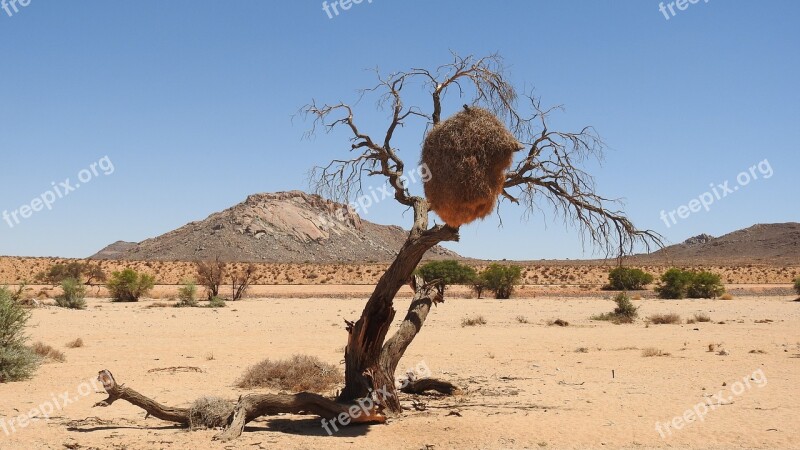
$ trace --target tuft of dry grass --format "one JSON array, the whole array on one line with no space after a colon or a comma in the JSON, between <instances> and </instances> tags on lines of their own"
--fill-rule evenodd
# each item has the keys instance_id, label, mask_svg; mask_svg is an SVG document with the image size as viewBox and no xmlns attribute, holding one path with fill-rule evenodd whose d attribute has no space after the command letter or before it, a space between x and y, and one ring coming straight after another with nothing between
<instances>
[{"instance_id":1,"label":"tuft of dry grass","mask_svg":"<svg viewBox=\"0 0 800 450\"><path fill-rule=\"evenodd\" d=\"M733 300L734 298L734 296L733 295L729 293L726 293L719 297L722 300Z\"/></svg>"},{"instance_id":2,"label":"tuft of dry grass","mask_svg":"<svg viewBox=\"0 0 800 450\"><path fill-rule=\"evenodd\" d=\"M301 355L294 355L290 359L273 361L269 359L264 360L248 368L236 384L237 387L246 389L265 388L284 390L292 392L308 391L324 394L343 381L343 374L337 366L322 361L315 356Z\"/></svg>"},{"instance_id":3,"label":"tuft of dry grass","mask_svg":"<svg viewBox=\"0 0 800 450\"><path fill-rule=\"evenodd\" d=\"M580 347L575 350L576 353L588 353L589 351L590 350L586 347Z\"/></svg>"},{"instance_id":4,"label":"tuft of dry grass","mask_svg":"<svg viewBox=\"0 0 800 450\"><path fill-rule=\"evenodd\" d=\"M191 429L214 428L223 427L227 424L227 420L232 412L235 403L218 397L203 397L196 400L191 406L189 412L189 425Z\"/></svg>"},{"instance_id":5,"label":"tuft of dry grass","mask_svg":"<svg viewBox=\"0 0 800 450\"><path fill-rule=\"evenodd\" d=\"M710 316L704 313L695 313L693 317L693 320L699 323L704 323L711 322L711 320Z\"/></svg>"},{"instance_id":6,"label":"tuft of dry grass","mask_svg":"<svg viewBox=\"0 0 800 450\"><path fill-rule=\"evenodd\" d=\"M524 316L522 316L520 315L515 318L516 321L521 324L527 324L529 323L528 319Z\"/></svg>"},{"instance_id":7,"label":"tuft of dry grass","mask_svg":"<svg viewBox=\"0 0 800 450\"><path fill-rule=\"evenodd\" d=\"M673 313L667 314L655 314L648 317L648 321L653 324L681 324L681 319L680 315Z\"/></svg>"},{"instance_id":8,"label":"tuft of dry grass","mask_svg":"<svg viewBox=\"0 0 800 450\"><path fill-rule=\"evenodd\" d=\"M65 344L66 348L80 348L84 346L84 342L82 338L78 338Z\"/></svg>"},{"instance_id":9,"label":"tuft of dry grass","mask_svg":"<svg viewBox=\"0 0 800 450\"><path fill-rule=\"evenodd\" d=\"M174 304L165 302L158 301L156 302L152 302L147 305L147 308L165 308L174 306Z\"/></svg>"},{"instance_id":10,"label":"tuft of dry grass","mask_svg":"<svg viewBox=\"0 0 800 450\"><path fill-rule=\"evenodd\" d=\"M41 357L47 362L66 362L66 355L62 352L56 349L49 345L45 344L41 342L35 342L31 347L32 351Z\"/></svg>"},{"instance_id":11,"label":"tuft of dry grass","mask_svg":"<svg viewBox=\"0 0 800 450\"><path fill-rule=\"evenodd\" d=\"M569 326L569 322L566 321L561 319L557 319L555 320L551 320L547 322L548 327L549 326L557 326L564 327Z\"/></svg>"},{"instance_id":12,"label":"tuft of dry grass","mask_svg":"<svg viewBox=\"0 0 800 450\"><path fill-rule=\"evenodd\" d=\"M642 357L655 357L670 356L670 353L666 352L654 347L647 347L642 350Z\"/></svg>"},{"instance_id":13,"label":"tuft of dry grass","mask_svg":"<svg viewBox=\"0 0 800 450\"><path fill-rule=\"evenodd\" d=\"M461 322L461 326L464 327L470 326L485 325L487 322L483 316L481 315L480 315L468 318L463 318Z\"/></svg>"}]
</instances>

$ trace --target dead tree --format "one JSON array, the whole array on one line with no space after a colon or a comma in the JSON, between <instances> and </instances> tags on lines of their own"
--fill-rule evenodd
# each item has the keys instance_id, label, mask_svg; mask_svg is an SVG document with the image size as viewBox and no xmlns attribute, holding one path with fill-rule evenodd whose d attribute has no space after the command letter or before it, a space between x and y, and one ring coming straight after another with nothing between
<instances>
[{"instance_id":1,"label":"dead tree","mask_svg":"<svg viewBox=\"0 0 800 450\"><path fill-rule=\"evenodd\" d=\"M240 300L248 290L254 274L256 270L255 266L252 264L247 264L244 269L238 268L231 271L232 301Z\"/></svg>"},{"instance_id":2,"label":"dead tree","mask_svg":"<svg viewBox=\"0 0 800 450\"><path fill-rule=\"evenodd\" d=\"M520 95L507 80L502 60L497 54L482 58L454 56L450 62L432 70L416 69L382 76L378 73L376 86L360 91L360 97L377 95L379 108L390 112L387 124L380 136L368 135L358 124L351 104L320 104L313 102L300 110L313 123L308 136L321 129L327 132L343 129L350 138L350 156L314 169L311 174L317 192L332 199L347 201L360 194L365 176L374 176L387 182L395 200L413 211L413 223L406 241L389 267L379 280L357 321L347 323L348 341L345 350L345 386L336 400L339 405L354 405L359 399L370 398L376 400L375 409L366 421L381 421L384 416L401 413L395 379L395 370L404 353L423 326L432 305L444 300L442 287L411 276L425 253L440 242L459 240L459 229L429 222L429 202L423 197L410 194L406 176L406 164L393 144L396 131L417 122L420 136L441 121L444 108L457 110L467 97L471 105L485 108L501 119L524 147L517 154L516 163L507 174L502 199L524 204L529 212L537 211L544 202L568 222L575 224L595 245L616 256L631 252L640 243L648 250L652 243L661 244L660 236L650 231L637 229L625 215L614 206L616 202L596 194L593 178L579 167L589 157L602 157L604 143L590 126L575 132L554 131L548 127L548 117L559 108L542 109L534 96ZM288 404L267 396L243 396L228 420L229 427L218 437L228 440L240 435L245 422L261 415L301 411L325 417L313 402L300 393ZM387 340L387 335L395 313L394 298L402 286L411 283L416 293L398 330ZM406 105L403 96L411 89L422 90L431 102L424 106ZM436 384L423 384L411 388L412 393Z\"/></svg>"},{"instance_id":3,"label":"dead tree","mask_svg":"<svg viewBox=\"0 0 800 450\"><path fill-rule=\"evenodd\" d=\"M226 263L217 255L214 260L199 260L195 262L197 273L199 283L205 287L208 300L218 296L220 291L220 287L223 283L226 276L227 270Z\"/></svg>"}]
</instances>

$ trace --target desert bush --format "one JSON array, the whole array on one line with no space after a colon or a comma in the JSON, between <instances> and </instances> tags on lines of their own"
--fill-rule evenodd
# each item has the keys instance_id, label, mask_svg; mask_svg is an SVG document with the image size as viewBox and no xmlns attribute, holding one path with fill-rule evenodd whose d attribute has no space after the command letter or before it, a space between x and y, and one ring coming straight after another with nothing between
<instances>
[{"instance_id":1,"label":"desert bush","mask_svg":"<svg viewBox=\"0 0 800 450\"><path fill-rule=\"evenodd\" d=\"M520 266L512 265L504 265L493 263L479 275L483 281L486 289L494 293L496 299L510 299L516 284L520 283L522 270Z\"/></svg>"},{"instance_id":2,"label":"desert bush","mask_svg":"<svg viewBox=\"0 0 800 450\"><path fill-rule=\"evenodd\" d=\"M179 302L174 306L181 307L195 307L199 305L196 298L197 288L195 283L191 281L188 281L183 283L181 287L178 291L178 296Z\"/></svg>"},{"instance_id":3,"label":"desert bush","mask_svg":"<svg viewBox=\"0 0 800 450\"><path fill-rule=\"evenodd\" d=\"M231 272L232 295L231 300L234 301L241 300L249 288L253 276L257 268L252 264L248 264L244 269L238 269Z\"/></svg>"},{"instance_id":4,"label":"desert bush","mask_svg":"<svg viewBox=\"0 0 800 450\"><path fill-rule=\"evenodd\" d=\"M86 279L85 284L91 284L96 281L103 282L106 280L106 276L99 265L87 262L85 263L75 261L75 262L53 264L47 271L40 272L36 275L35 280L42 283L50 284L54 286L59 285L66 279L76 279L80 284L85 277Z\"/></svg>"},{"instance_id":5,"label":"desert bush","mask_svg":"<svg viewBox=\"0 0 800 450\"><path fill-rule=\"evenodd\" d=\"M86 290L85 286L80 283L78 279L72 278L66 278L61 282L62 294L55 297L56 305L60 307L75 309L86 309L86 303L85 298Z\"/></svg>"},{"instance_id":6,"label":"desert bush","mask_svg":"<svg viewBox=\"0 0 800 450\"><path fill-rule=\"evenodd\" d=\"M662 275L659 286L655 287L661 299L704 298L716 298L724 294L724 288L719 275L704 271L698 272L686 271L675 268L671 268Z\"/></svg>"},{"instance_id":7,"label":"desert bush","mask_svg":"<svg viewBox=\"0 0 800 450\"><path fill-rule=\"evenodd\" d=\"M208 304L207 307L211 308L215 308L226 307L226 304L225 300L219 297L215 296L210 299Z\"/></svg>"},{"instance_id":8,"label":"desert bush","mask_svg":"<svg viewBox=\"0 0 800 450\"><path fill-rule=\"evenodd\" d=\"M612 290L643 290L649 284L653 282L654 278L651 274L647 273L640 269L634 268L620 267L615 268L608 273L609 283L603 289Z\"/></svg>"},{"instance_id":9,"label":"desert bush","mask_svg":"<svg viewBox=\"0 0 800 450\"><path fill-rule=\"evenodd\" d=\"M733 295L729 293L726 293L721 296L720 297L721 300L733 300L734 298L734 296Z\"/></svg>"},{"instance_id":10,"label":"desert bush","mask_svg":"<svg viewBox=\"0 0 800 450\"><path fill-rule=\"evenodd\" d=\"M668 314L658 314L652 315L648 317L648 321L653 324L681 324L681 319L680 315L672 313Z\"/></svg>"},{"instance_id":11,"label":"desert bush","mask_svg":"<svg viewBox=\"0 0 800 450\"><path fill-rule=\"evenodd\" d=\"M155 286L155 280L153 276L143 273L141 274L129 268L119 272L114 271L106 286L112 297L113 301L124 302L134 302L138 301L140 297L148 293Z\"/></svg>"},{"instance_id":12,"label":"desert bush","mask_svg":"<svg viewBox=\"0 0 800 450\"><path fill-rule=\"evenodd\" d=\"M66 355L61 351L56 349L49 345L45 344L41 342L36 342L31 346L31 350L37 355L46 361L65 362L66 360Z\"/></svg>"},{"instance_id":13,"label":"desert bush","mask_svg":"<svg viewBox=\"0 0 800 450\"><path fill-rule=\"evenodd\" d=\"M467 265L454 260L444 260L440 261L432 261L425 264L417 269L417 274L421 276L426 282L437 280L441 280L446 285L455 285L472 283L477 277L475 269Z\"/></svg>"},{"instance_id":14,"label":"desert bush","mask_svg":"<svg viewBox=\"0 0 800 450\"><path fill-rule=\"evenodd\" d=\"M464 327L471 326L484 325L487 323L485 319L482 315L478 315L473 317L463 318L461 322L461 326Z\"/></svg>"},{"instance_id":15,"label":"desert bush","mask_svg":"<svg viewBox=\"0 0 800 450\"><path fill-rule=\"evenodd\" d=\"M689 287L692 281L692 273L675 268L671 268L664 273L660 279L660 284L655 289L659 296L659 298L666 299L681 299L687 296Z\"/></svg>"},{"instance_id":16,"label":"desert bush","mask_svg":"<svg viewBox=\"0 0 800 450\"><path fill-rule=\"evenodd\" d=\"M670 356L670 353L665 352L659 349L653 347L649 347L642 350L642 357L653 357Z\"/></svg>"},{"instance_id":17,"label":"desert bush","mask_svg":"<svg viewBox=\"0 0 800 450\"><path fill-rule=\"evenodd\" d=\"M711 320L710 316L704 313L695 313L693 318L695 322L701 323L710 322L711 322Z\"/></svg>"},{"instance_id":18,"label":"desert bush","mask_svg":"<svg viewBox=\"0 0 800 450\"><path fill-rule=\"evenodd\" d=\"M569 322L561 319L554 319L556 320L551 320L547 322L548 327L549 326L557 326L564 327L569 326Z\"/></svg>"},{"instance_id":19,"label":"desert bush","mask_svg":"<svg viewBox=\"0 0 800 450\"><path fill-rule=\"evenodd\" d=\"M616 295L613 299L617 306L612 312L597 315L590 317L590 320L610 321L616 324L628 323L632 323L638 315L638 307L634 306L626 292L623 292Z\"/></svg>"},{"instance_id":20,"label":"desert bush","mask_svg":"<svg viewBox=\"0 0 800 450\"><path fill-rule=\"evenodd\" d=\"M78 338L74 340L69 342L65 345L68 348L80 348L84 346L84 342L82 338Z\"/></svg>"},{"instance_id":21,"label":"desert bush","mask_svg":"<svg viewBox=\"0 0 800 450\"><path fill-rule=\"evenodd\" d=\"M716 298L724 294L725 290L722 284L720 275L705 271L693 273L692 280L689 286L687 294L688 298Z\"/></svg>"},{"instance_id":22,"label":"desert bush","mask_svg":"<svg viewBox=\"0 0 800 450\"><path fill-rule=\"evenodd\" d=\"M519 315L518 317L517 315L515 319L518 323L523 324L528 324L529 322L527 318L525 316Z\"/></svg>"},{"instance_id":23,"label":"desert bush","mask_svg":"<svg viewBox=\"0 0 800 450\"><path fill-rule=\"evenodd\" d=\"M326 393L343 381L343 375L338 366L323 362L318 357L303 355L294 355L291 359L274 361L267 359L248 368L236 384L240 388L248 389L261 388L279 389L294 392L307 391L319 393Z\"/></svg>"},{"instance_id":24,"label":"desert bush","mask_svg":"<svg viewBox=\"0 0 800 450\"><path fill-rule=\"evenodd\" d=\"M218 256L212 261L196 261L195 264L199 283L205 287L208 300L218 296L220 291L220 287L223 283L227 273L226 263L222 261Z\"/></svg>"},{"instance_id":25,"label":"desert bush","mask_svg":"<svg viewBox=\"0 0 800 450\"><path fill-rule=\"evenodd\" d=\"M800 277L798 277L794 282L794 289L799 296L800 294Z\"/></svg>"},{"instance_id":26,"label":"desert bush","mask_svg":"<svg viewBox=\"0 0 800 450\"><path fill-rule=\"evenodd\" d=\"M14 297L12 292L6 287L0 287L0 383L17 381L29 378L33 374L39 363L39 359L26 344L28 338L23 332L30 315Z\"/></svg>"}]
</instances>

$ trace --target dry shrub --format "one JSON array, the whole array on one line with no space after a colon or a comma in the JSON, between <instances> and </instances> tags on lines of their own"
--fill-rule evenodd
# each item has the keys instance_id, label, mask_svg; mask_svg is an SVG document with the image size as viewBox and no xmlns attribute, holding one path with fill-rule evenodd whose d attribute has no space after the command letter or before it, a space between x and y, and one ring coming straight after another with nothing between
<instances>
[{"instance_id":1,"label":"dry shrub","mask_svg":"<svg viewBox=\"0 0 800 450\"><path fill-rule=\"evenodd\" d=\"M694 319L695 321L700 323L711 322L711 320L710 316L704 313L695 313L694 315Z\"/></svg>"},{"instance_id":2,"label":"dry shrub","mask_svg":"<svg viewBox=\"0 0 800 450\"><path fill-rule=\"evenodd\" d=\"M307 391L319 393L324 393L329 391L343 380L343 374L337 366L323 362L318 357L303 355L293 355L291 359L274 361L267 359L253 366L249 367L238 381L237 386L244 389L263 388L279 389L294 392Z\"/></svg>"},{"instance_id":3,"label":"dry shrub","mask_svg":"<svg viewBox=\"0 0 800 450\"><path fill-rule=\"evenodd\" d=\"M681 324L681 319L680 315L673 313L669 314L658 314L652 315L648 317L649 322L653 324Z\"/></svg>"},{"instance_id":4,"label":"dry shrub","mask_svg":"<svg viewBox=\"0 0 800 450\"><path fill-rule=\"evenodd\" d=\"M548 327L549 326L557 326L564 327L569 326L569 322L561 319L557 319L555 320L551 320L547 322Z\"/></svg>"},{"instance_id":5,"label":"dry shrub","mask_svg":"<svg viewBox=\"0 0 800 450\"><path fill-rule=\"evenodd\" d=\"M480 315L470 318L463 318L461 322L461 326L464 327L471 326L484 325L487 323L484 317Z\"/></svg>"},{"instance_id":6,"label":"dry shrub","mask_svg":"<svg viewBox=\"0 0 800 450\"><path fill-rule=\"evenodd\" d=\"M34 353L35 353L41 357L47 362L53 361L58 362L65 362L66 358L65 354L49 345L45 344L41 342L35 342L31 347Z\"/></svg>"},{"instance_id":7,"label":"dry shrub","mask_svg":"<svg viewBox=\"0 0 800 450\"><path fill-rule=\"evenodd\" d=\"M721 296L720 297L721 300L733 300L734 298L734 296L733 295L729 293L726 293Z\"/></svg>"},{"instance_id":8,"label":"dry shrub","mask_svg":"<svg viewBox=\"0 0 800 450\"><path fill-rule=\"evenodd\" d=\"M465 106L464 110L437 124L426 136L422 151L422 163L429 169L430 177L425 183L424 189L431 208L450 226L457 227L488 215L493 211L497 199L502 191L506 173L513 160L513 153L523 147L494 114L482 108Z\"/></svg>"},{"instance_id":9,"label":"dry shrub","mask_svg":"<svg viewBox=\"0 0 800 450\"><path fill-rule=\"evenodd\" d=\"M670 353L665 352L659 349L653 347L649 347L642 350L642 357L653 357L670 356Z\"/></svg>"},{"instance_id":10,"label":"dry shrub","mask_svg":"<svg viewBox=\"0 0 800 450\"><path fill-rule=\"evenodd\" d=\"M66 346L68 348L79 348L84 346L84 342L81 337L67 343Z\"/></svg>"},{"instance_id":11,"label":"dry shrub","mask_svg":"<svg viewBox=\"0 0 800 450\"><path fill-rule=\"evenodd\" d=\"M189 413L189 425L191 429L212 428L224 427L228 423L226 422L233 410L234 403L227 400L216 397L203 397L198 399L191 405Z\"/></svg>"}]
</instances>

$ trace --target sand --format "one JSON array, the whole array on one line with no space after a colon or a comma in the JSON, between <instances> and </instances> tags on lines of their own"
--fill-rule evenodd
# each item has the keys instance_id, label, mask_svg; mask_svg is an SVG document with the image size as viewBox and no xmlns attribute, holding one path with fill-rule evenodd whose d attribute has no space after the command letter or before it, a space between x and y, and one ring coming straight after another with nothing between
<instances>
[{"instance_id":1,"label":"sand","mask_svg":"<svg viewBox=\"0 0 800 450\"><path fill-rule=\"evenodd\" d=\"M329 437L315 417L286 415L253 421L234 445L212 442L213 430L191 432L153 418L146 419L143 411L121 401L106 408L91 408L106 396L86 383L101 369L109 369L119 381L170 406L185 406L204 394L234 399L246 392L233 386L246 367L264 358L284 358L296 353L315 355L329 363L340 364L345 340L344 319L355 320L364 304L364 298L248 299L221 309L148 308L154 301L118 305L105 299L89 299L89 310L75 311L49 307L35 309L28 329L33 341L42 341L66 352L67 362L44 364L31 380L0 385L0 449L114 448L119 449L329 448L404 449L677 448L717 449L740 448L800 448L799 407L795 401L800 383L800 304L787 297L740 297L733 300L638 301L643 318L656 313L675 312L686 318L703 311L714 320L710 323L648 326L642 319L629 326L591 321L588 316L613 309L613 302L597 298L450 299L433 310L425 326L400 363L402 368L426 366L435 377L447 379L464 388L465 393L454 397L402 396L407 413L385 425L350 427ZM49 401L66 391L73 401L51 416L5 434L9 419ZM699 421L656 431L656 421L665 424L706 400L716 405ZM461 327L461 319L481 315L487 320L486 326ZM175 366L198 367L201 372L149 372ZM643 358L642 350L651 346L671 355ZM83 348L67 349L64 344L79 337L86 343ZM547 321L560 318L571 323L568 327L548 326ZM400 311L408 307L406 298L395 304ZM718 391L726 404L716 406Z\"/></svg>"}]
</instances>

